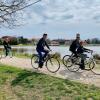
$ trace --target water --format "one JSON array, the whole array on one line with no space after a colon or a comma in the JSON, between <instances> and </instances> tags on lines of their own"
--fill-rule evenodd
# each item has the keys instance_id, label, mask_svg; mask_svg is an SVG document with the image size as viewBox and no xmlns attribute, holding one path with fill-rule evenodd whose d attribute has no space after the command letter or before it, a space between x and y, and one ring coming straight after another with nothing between
<instances>
[{"instance_id":1,"label":"water","mask_svg":"<svg viewBox=\"0 0 100 100\"><path fill-rule=\"evenodd\" d=\"M12 46L13 49L18 53L26 53L31 54L36 53L36 49L35 51L36 46ZM61 54L61 56L63 56L67 54L71 54L69 50L69 46L64 47L66 46L51 46L50 48L52 49L52 53L53 53L57 52ZM94 51L94 53L99 54L100 54L100 46L87 46L89 47L85 47ZM3 46L0 46L0 48L3 48Z\"/></svg>"}]
</instances>

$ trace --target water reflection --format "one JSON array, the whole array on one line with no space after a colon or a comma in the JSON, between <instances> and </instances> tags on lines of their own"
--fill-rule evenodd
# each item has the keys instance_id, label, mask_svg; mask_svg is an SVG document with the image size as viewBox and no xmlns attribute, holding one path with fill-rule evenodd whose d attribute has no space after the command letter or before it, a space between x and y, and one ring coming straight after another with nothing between
<instances>
[{"instance_id":1,"label":"water reflection","mask_svg":"<svg viewBox=\"0 0 100 100\"><path fill-rule=\"evenodd\" d=\"M17 53L19 53L26 54L24 53L31 54L36 53L36 48L35 50L36 46L12 46L12 50ZM68 45L67 47L63 46L65 47L59 46L52 46L51 49L52 49L52 53L53 53L57 52L61 54L61 56L63 56L67 54L71 54L70 53ZM100 54L100 46L89 46L91 47L86 47L94 51L96 52L94 53ZM0 51L4 50L3 49L3 46L0 46Z\"/></svg>"}]
</instances>

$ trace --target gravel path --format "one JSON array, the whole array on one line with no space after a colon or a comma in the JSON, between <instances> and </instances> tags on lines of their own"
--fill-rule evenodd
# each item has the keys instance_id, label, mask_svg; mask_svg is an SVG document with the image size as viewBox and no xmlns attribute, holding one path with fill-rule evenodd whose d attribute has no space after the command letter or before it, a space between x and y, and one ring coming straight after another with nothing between
<instances>
[{"instance_id":1,"label":"gravel path","mask_svg":"<svg viewBox=\"0 0 100 100\"><path fill-rule=\"evenodd\" d=\"M92 86L92 84L96 86L100 87L100 76L99 75L95 75L90 71L80 71L75 73L71 72L69 72L62 64L60 70L58 72L54 73L52 73L48 72L48 71L45 66L41 69L36 70L32 68L31 64L31 60L30 59L20 58L15 57L11 58L7 57L8 58L4 58L0 60L0 63L13 66L18 67L24 69L36 71L43 73L48 74L55 77L59 77L60 78L73 80L81 82L87 84L91 84Z\"/></svg>"}]
</instances>

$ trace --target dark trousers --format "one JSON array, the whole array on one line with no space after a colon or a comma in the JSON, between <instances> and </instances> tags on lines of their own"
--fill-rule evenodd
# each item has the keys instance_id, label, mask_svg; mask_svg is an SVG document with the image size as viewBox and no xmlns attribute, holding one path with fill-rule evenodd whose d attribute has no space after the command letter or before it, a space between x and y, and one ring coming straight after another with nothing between
<instances>
[{"instance_id":1,"label":"dark trousers","mask_svg":"<svg viewBox=\"0 0 100 100\"><path fill-rule=\"evenodd\" d=\"M44 57L45 59L48 53L48 51L46 50L37 50L39 57L39 66L43 66L44 61ZM44 54L45 55L42 54L43 52Z\"/></svg>"},{"instance_id":2,"label":"dark trousers","mask_svg":"<svg viewBox=\"0 0 100 100\"><path fill-rule=\"evenodd\" d=\"M9 52L11 49L11 47L4 47L5 51L5 55L8 56Z\"/></svg>"},{"instance_id":3,"label":"dark trousers","mask_svg":"<svg viewBox=\"0 0 100 100\"><path fill-rule=\"evenodd\" d=\"M9 48L5 47L5 55L8 56L8 49Z\"/></svg>"}]
</instances>

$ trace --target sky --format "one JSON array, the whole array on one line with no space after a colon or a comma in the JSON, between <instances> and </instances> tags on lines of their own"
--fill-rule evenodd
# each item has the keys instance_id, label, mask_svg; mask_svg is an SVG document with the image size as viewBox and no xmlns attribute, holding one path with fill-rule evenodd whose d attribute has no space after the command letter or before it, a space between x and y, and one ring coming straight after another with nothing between
<instances>
[{"instance_id":1,"label":"sky","mask_svg":"<svg viewBox=\"0 0 100 100\"><path fill-rule=\"evenodd\" d=\"M18 36L23 36L29 38L40 38L44 32L48 33L48 37L52 39L71 39L75 38L76 33L78 32L81 34L81 38L83 39L94 38L100 38L100 0L42 0L42 1L28 8L23 11L23 21L20 18L19 20L22 24L23 22L24 20L24 24L22 26L16 27L13 29L4 28L0 28L0 37L5 35ZM28 0L31 1L33 0Z\"/></svg>"}]
</instances>

